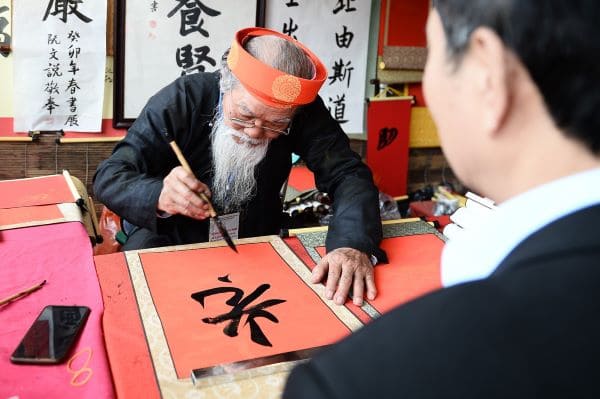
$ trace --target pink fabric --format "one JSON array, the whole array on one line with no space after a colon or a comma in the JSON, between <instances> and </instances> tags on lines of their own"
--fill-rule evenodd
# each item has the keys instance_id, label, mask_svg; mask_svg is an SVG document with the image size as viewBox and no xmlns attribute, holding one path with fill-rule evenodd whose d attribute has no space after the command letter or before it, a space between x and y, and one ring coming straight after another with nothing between
<instances>
[{"instance_id":1,"label":"pink fabric","mask_svg":"<svg viewBox=\"0 0 600 399\"><path fill-rule=\"evenodd\" d=\"M18 397L19 399L38 398L114 398L113 388L102 335L101 322L103 309L101 293L95 271L89 238L83 225L76 222L0 231L0 299L47 280L46 284L40 289L23 298L0 307L0 398ZM55 365L15 365L10 362L10 356L31 324L46 305L84 305L91 308L91 313L75 347L67 356L67 362Z\"/></svg>"}]
</instances>

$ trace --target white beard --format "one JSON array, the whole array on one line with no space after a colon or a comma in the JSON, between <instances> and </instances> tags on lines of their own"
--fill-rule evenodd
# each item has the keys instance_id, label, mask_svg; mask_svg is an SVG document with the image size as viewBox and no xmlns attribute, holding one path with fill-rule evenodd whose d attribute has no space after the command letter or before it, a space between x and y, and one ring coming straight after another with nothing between
<instances>
[{"instance_id":1,"label":"white beard","mask_svg":"<svg viewBox=\"0 0 600 399\"><path fill-rule=\"evenodd\" d=\"M271 139L253 139L224 124L223 115L218 115L214 124L211 136L213 156L213 169L214 173L212 189L212 202L225 212L239 211L243 203L249 200L255 195L256 183L254 172L257 165L265 156ZM233 135L241 141L239 144L233 140Z\"/></svg>"}]
</instances>

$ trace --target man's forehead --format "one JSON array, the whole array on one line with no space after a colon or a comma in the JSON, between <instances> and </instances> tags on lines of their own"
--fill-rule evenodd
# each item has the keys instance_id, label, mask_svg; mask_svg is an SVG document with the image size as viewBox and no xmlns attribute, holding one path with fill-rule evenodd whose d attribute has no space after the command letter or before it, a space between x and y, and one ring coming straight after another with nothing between
<instances>
[{"instance_id":1,"label":"man's forehead","mask_svg":"<svg viewBox=\"0 0 600 399\"><path fill-rule=\"evenodd\" d=\"M292 118L296 107L284 108L278 108L269 106L263 103L252 95L242 87L238 87L231 91L231 96L233 104L241 111L257 117L262 117L269 116L265 119L277 119Z\"/></svg>"}]
</instances>

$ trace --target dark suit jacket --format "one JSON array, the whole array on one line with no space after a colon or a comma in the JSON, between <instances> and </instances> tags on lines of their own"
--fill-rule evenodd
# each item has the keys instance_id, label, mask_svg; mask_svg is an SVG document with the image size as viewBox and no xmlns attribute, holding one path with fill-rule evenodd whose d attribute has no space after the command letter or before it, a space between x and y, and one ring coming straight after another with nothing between
<instances>
[{"instance_id":1,"label":"dark suit jacket","mask_svg":"<svg viewBox=\"0 0 600 399\"><path fill-rule=\"evenodd\" d=\"M164 246L208 241L208 221L201 221L177 215L164 219L157 218L156 209L164 178L179 162L163 136L162 130L167 129L178 144L198 179L211 187L212 181L212 149L210 137L212 123L219 100L219 73L200 73L181 77L160 91L150 99L122 141L117 144L110 158L100 164L94 178L94 193L101 202L129 222L165 238ZM317 188L333 197L334 217L330 225L326 244L329 251L341 247L351 247L376 256L380 260L385 261L385 254L378 248L382 235L379 211L378 192L373 182L370 170L350 148L348 137L329 113L320 97L312 103L298 108L294 116L289 134L272 141L265 157L256 168L257 195L244 205L240 215L239 238L278 234L282 220L282 205L279 192L290 171L292 152L300 155L315 176Z\"/></svg>"},{"instance_id":2,"label":"dark suit jacket","mask_svg":"<svg viewBox=\"0 0 600 399\"><path fill-rule=\"evenodd\" d=\"M504 260L493 275L486 279L443 289L395 309L341 342L326 350L309 362L294 369L287 384L284 398L435 398L439 397L468 398L600 397L600 215L600 205L596 205L553 222L524 241Z\"/></svg>"}]
</instances>

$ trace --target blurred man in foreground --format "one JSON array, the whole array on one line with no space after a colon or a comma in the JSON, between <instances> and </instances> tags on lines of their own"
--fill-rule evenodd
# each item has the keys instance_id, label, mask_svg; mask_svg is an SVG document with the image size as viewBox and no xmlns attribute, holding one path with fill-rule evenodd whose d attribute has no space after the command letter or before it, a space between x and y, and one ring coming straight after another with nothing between
<instances>
[{"instance_id":1,"label":"blurred man in foreground","mask_svg":"<svg viewBox=\"0 0 600 399\"><path fill-rule=\"evenodd\" d=\"M600 385L596 382L600 349L600 196L600 3L592 0L561 1L507 0L434 0L427 26L429 53L424 79L424 90L445 153L454 171L467 186L500 204L491 218L445 247L442 266L446 284L451 286L395 309L292 372L284 396L288 398L382 398L599 397Z\"/></svg>"}]
</instances>

